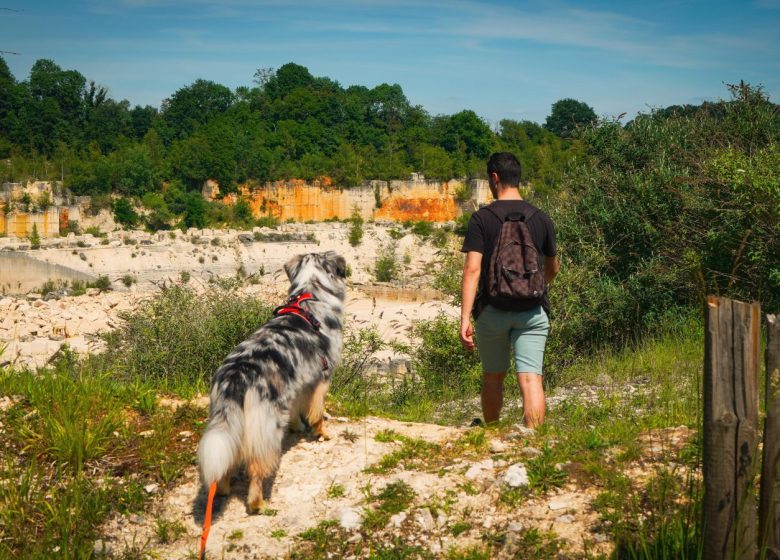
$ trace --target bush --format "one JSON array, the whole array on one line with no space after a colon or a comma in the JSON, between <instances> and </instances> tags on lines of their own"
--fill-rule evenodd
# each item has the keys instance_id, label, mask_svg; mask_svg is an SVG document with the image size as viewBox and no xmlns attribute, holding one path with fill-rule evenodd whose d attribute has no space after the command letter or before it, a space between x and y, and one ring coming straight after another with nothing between
<instances>
[{"instance_id":1,"label":"bush","mask_svg":"<svg viewBox=\"0 0 780 560\"><path fill-rule=\"evenodd\" d=\"M41 243L41 239L36 224L34 223L31 233L29 237L30 242L31 246L31 249L40 249Z\"/></svg>"},{"instance_id":2,"label":"bush","mask_svg":"<svg viewBox=\"0 0 780 560\"><path fill-rule=\"evenodd\" d=\"M122 283L128 288L133 284L137 282L137 279L133 276L129 274L125 274L121 279Z\"/></svg>"},{"instance_id":3,"label":"bush","mask_svg":"<svg viewBox=\"0 0 780 560\"><path fill-rule=\"evenodd\" d=\"M350 219L351 223L351 227L348 235L348 239L351 246L355 247L361 244L364 233L363 228L364 221L359 211L356 207L353 211Z\"/></svg>"},{"instance_id":4,"label":"bush","mask_svg":"<svg viewBox=\"0 0 780 560\"><path fill-rule=\"evenodd\" d=\"M705 295L712 293L744 300L759 300L768 312L780 311L780 165L780 114L759 90L743 86L732 87L733 101L721 102L720 110L681 116L641 115L625 127L616 122L603 122L582 132L587 157L565 174L562 193L542 207L549 208L557 227L562 271L550 290L553 309L550 358L568 360L589 349L635 340L699 307Z\"/></svg>"},{"instance_id":5,"label":"bush","mask_svg":"<svg viewBox=\"0 0 780 560\"><path fill-rule=\"evenodd\" d=\"M378 252L375 264L375 276L377 281L384 282L389 282L398 278L400 266L396 252L395 244L391 243L381 248Z\"/></svg>"},{"instance_id":6,"label":"bush","mask_svg":"<svg viewBox=\"0 0 780 560\"><path fill-rule=\"evenodd\" d=\"M128 199L124 198L118 198L114 204L114 218L116 222L125 227L134 227L138 223L140 218Z\"/></svg>"},{"instance_id":7,"label":"bush","mask_svg":"<svg viewBox=\"0 0 780 560\"><path fill-rule=\"evenodd\" d=\"M174 387L186 394L205 390L215 369L232 349L271 317L271 308L252 297L239 295L230 287L217 283L204 295L180 285L165 289L153 298L142 303L136 311L122 315L124 325L106 336L108 347L106 356L112 356L115 369L121 377L133 380L153 380L163 387Z\"/></svg>"}]
</instances>

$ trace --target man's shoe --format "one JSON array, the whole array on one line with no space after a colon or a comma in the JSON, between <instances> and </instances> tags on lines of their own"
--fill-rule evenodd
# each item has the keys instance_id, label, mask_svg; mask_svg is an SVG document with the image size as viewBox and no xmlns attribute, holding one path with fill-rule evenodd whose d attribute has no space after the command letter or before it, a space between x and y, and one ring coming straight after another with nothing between
<instances>
[{"instance_id":1,"label":"man's shoe","mask_svg":"<svg viewBox=\"0 0 780 560\"><path fill-rule=\"evenodd\" d=\"M482 419L477 417L478 418L474 418L469 424L469 427L484 427L484 423Z\"/></svg>"}]
</instances>

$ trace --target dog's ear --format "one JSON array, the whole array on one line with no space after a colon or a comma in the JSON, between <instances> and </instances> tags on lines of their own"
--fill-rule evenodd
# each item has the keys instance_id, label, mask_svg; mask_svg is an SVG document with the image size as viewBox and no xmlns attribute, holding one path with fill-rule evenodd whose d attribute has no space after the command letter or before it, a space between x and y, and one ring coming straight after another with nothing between
<instances>
[{"instance_id":1,"label":"dog's ear","mask_svg":"<svg viewBox=\"0 0 780 560\"><path fill-rule=\"evenodd\" d=\"M328 251L321 254L321 261L324 267L328 272L330 274L342 278L346 277L346 259L334 251Z\"/></svg>"},{"instance_id":2,"label":"dog's ear","mask_svg":"<svg viewBox=\"0 0 780 560\"><path fill-rule=\"evenodd\" d=\"M292 282L293 278L296 276L302 260L303 255L296 255L287 262L284 266L285 273L287 274L288 279Z\"/></svg>"},{"instance_id":3,"label":"dog's ear","mask_svg":"<svg viewBox=\"0 0 780 560\"><path fill-rule=\"evenodd\" d=\"M341 278L346 278L347 265L346 260L343 256L337 254L333 260L335 264L336 275Z\"/></svg>"}]
</instances>

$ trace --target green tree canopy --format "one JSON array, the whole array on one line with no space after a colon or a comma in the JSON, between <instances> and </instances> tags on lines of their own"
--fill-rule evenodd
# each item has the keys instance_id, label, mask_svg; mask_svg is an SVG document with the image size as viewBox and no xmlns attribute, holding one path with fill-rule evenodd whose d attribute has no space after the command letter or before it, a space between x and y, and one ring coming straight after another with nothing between
<instances>
[{"instance_id":1,"label":"green tree canopy","mask_svg":"<svg viewBox=\"0 0 780 560\"><path fill-rule=\"evenodd\" d=\"M564 138L569 138L578 127L587 125L596 121L597 117L593 109L585 103L571 98L565 98L557 101L553 103L551 113L547 118L544 125L546 129Z\"/></svg>"}]
</instances>

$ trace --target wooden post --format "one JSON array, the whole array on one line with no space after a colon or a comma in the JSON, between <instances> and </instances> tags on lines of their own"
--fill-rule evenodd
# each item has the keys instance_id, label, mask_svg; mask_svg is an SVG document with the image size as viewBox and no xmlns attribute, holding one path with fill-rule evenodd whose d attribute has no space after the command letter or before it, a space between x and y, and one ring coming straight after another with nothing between
<instances>
[{"instance_id":1,"label":"wooden post","mask_svg":"<svg viewBox=\"0 0 780 560\"><path fill-rule=\"evenodd\" d=\"M709 560L755 559L757 551L757 512L751 492L751 484L755 476L758 432L758 382L760 311L758 303L748 304L711 296L707 298L704 376L704 446L703 468L705 489L703 507L703 557Z\"/></svg>"},{"instance_id":2,"label":"wooden post","mask_svg":"<svg viewBox=\"0 0 780 560\"><path fill-rule=\"evenodd\" d=\"M780 317L773 315L767 315L768 328L766 358L766 415L764 435L763 462L761 481L759 516L759 543L762 550L766 550L766 560L780 560Z\"/></svg>"}]
</instances>

